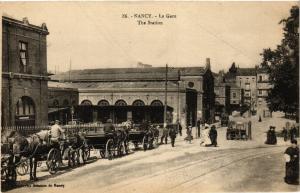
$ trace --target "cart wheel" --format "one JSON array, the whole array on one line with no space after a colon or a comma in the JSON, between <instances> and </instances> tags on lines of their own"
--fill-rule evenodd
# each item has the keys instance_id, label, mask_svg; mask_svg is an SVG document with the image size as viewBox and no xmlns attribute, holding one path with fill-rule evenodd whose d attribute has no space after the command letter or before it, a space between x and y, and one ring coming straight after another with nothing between
<instances>
[{"instance_id":1,"label":"cart wheel","mask_svg":"<svg viewBox=\"0 0 300 193\"><path fill-rule=\"evenodd\" d=\"M106 144L105 155L106 158L110 160L114 157L113 153L114 154L113 140L111 139L109 139Z\"/></svg>"},{"instance_id":2,"label":"cart wheel","mask_svg":"<svg viewBox=\"0 0 300 193\"><path fill-rule=\"evenodd\" d=\"M47 161L46 162L48 170L50 174L55 174L58 170L60 160L61 162L60 157L60 151L58 149L54 148L52 148L49 152L47 157Z\"/></svg>"},{"instance_id":3,"label":"cart wheel","mask_svg":"<svg viewBox=\"0 0 300 193\"><path fill-rule=\"evenodd\" d=\"M22 161L22 160L21 158L21 163L17 166L16 171L17 169L17 174L21 176L22 176L26 174L27 174L29 167L28 161L26 159Z\"/></svg>"},{"instance_id":4,"label":"cart wheel","mask_svg":"<svg viewBox=\"0 0 300 193\"><path fill-rule=\"evenodd\" d=\"M143 145L143 150L146 151L147 149L148 143L147 138L145 135L143 138L142 147Z\"/></svg>"}]
</instances>

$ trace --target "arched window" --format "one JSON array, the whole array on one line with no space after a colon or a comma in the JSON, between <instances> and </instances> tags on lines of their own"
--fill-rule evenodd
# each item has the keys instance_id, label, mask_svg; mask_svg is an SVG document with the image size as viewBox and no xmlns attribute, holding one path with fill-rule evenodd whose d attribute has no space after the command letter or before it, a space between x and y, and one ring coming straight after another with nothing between
<instances>
[{"instance_id":1,"label":"arched window","mask_svg":"<svg viewBox=\"0 0 300 193\"><path fill-rule=\"evenodd\" d=\"M134 106L145 106L145 103L141 100L136 100L131 104Z\"/></svg>"},{"instance_id":2,"label":"arched window","mask_svg":"<svg viewBox=\"0 0 300 193\"><path fill-rule=\"evenodd\" d=\"M59 102L56 98L54 101L53 99L53 107L58 107L59 106Z\"/></svg>"},{"instance_id":3,"label":"arched window","mask_svg":"<svg viewBox=\"0 0 300 193\"><path fill-rule=\"evenodd\" d=\"M163 106L163 103L159 100L154 100L153 102L152 100L151 106Z\"/></svg>"},{"instance_id":4,"label":"arched window","mask_svg":"<svg viewBox=\"0 0 300 193\"><path fill-rule=\"evenodd\" d=\"M101 100L98 102L98 106L109 106L109 102L106 100Z\"/></svg>"},{"instance_id":5,"label":"arched window","mask_svg":"<svg viewBox=\"0 0 300 193\"><path fill-rule=\"evenodd\" d=\"M123 100L119 100L115 102L115 106L127 106L127 103Z\"/></svg>"},{"instance_id":6,"label":"arched window","mask_svg":"<svg viewBox=\"0 0 300 193\"><path fill-rule=\"evenodd\" d=\"M93 103L89 100L83 100L81 103L81 105L91 106L92 104Z\"/></svg>"},{"instance_id":7,"label":"arched window","mask_svg":"<svg viewBox=\"0 0 300 193\"><path fill-rule=\"evenodd\" d=\"M16 105L16 114L17 116L30 115L35 115L35 108L33 100L29 97L24 96L22 97L18 100L18 101Z\"/></svg>"},{"instance_id":8,"label":"arched window","mask_svg":"<svg viewBox=\"0 0 300 193\"><path fill-rule=\"evenodd\" d=\"M69 106L69 102L66 98L63 102L63 106L66 106L64 107Z\"/></svg>"}]
</instances>

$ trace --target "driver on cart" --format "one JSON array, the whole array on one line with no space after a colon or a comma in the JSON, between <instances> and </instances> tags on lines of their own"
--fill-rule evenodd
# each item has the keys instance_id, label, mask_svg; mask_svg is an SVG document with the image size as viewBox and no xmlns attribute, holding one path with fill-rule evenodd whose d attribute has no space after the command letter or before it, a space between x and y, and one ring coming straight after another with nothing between
<instances>
[{"instance_id":1,"label":"driver on cart","mask_svg":"<svg viewBox=\"0 0 300 193\"><path fill-rule=\"evenodd\" d=\"M59 120L56 120L54 125L51 126L50 133L50 141L52 146L56 146L58 148L63 151L65 149L61 148L63 149L60 148L61 142L65 140L64 129L63 130L59 124L60 123Z\"/></svg>"},{"instance_id":2,"label":"driver on cart","mask_svg":"<svg viewBox=\"0 0 300 193\"><path fill-rule=\"evenodd\" d=\"M108 119L106 124L104 126L104 132L107 133L114 133L115 132L115 128L112 123L112 120L110 119Z\"/></svg>"}]
</instances>

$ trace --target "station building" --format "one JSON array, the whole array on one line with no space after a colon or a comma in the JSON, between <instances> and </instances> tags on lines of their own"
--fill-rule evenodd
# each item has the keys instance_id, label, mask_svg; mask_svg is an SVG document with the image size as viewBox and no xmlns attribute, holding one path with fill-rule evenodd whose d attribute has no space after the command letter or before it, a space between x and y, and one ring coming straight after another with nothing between
<instances>
[{"instance_id":1,"label":"station building","mask_svg":"<svg viewBox=\"0 0 300 193\"><path fill-rule=\"evenodd\" d=\"M73 70L69 72L54 75L50 78L56 81L63 82L70 87L78 89L79 98L78 101L78 107L76 107L76 116L84 122L105 122L109 119L112 119L114 123L120 123L129 119L137 123L147 120L153 123L164 123L164 107L166 101L167 107L167 120L169 123L179 121L184 125L196 125L197 120L210 121L214 119L214 78L210 69L210 62L208 58L205 67L191 67L173 68L159 67L127 68L94 69L78 70ZM167 89L165 86L167 81Z\"/></svg>"},{"instance_id":2,"label":"station building","mask_svg":"<svg viewBox=\"0 0 300 193\"><path fill-rule=\"evenodd\" d=\"M1 126L23 126L44 125L48 125L48 103L47 98L48 90L47 83L49 79L47 72L47 42L46 38L49 33L45 23L38 26L30 24L26 17L22 21L2 16L2 81L1 104Z\"/></svg>"}]
</instances>

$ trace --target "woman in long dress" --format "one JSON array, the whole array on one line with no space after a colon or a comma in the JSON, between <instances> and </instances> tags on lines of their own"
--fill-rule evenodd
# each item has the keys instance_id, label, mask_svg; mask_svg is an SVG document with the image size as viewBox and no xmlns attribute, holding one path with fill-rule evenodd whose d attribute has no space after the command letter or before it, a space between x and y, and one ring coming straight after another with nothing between
<instances>
[{"instance_id":1,"label":"woman in long dress","mask_svg":"<svg viewBox=\"0 0 300 193\"><path fill-rule=\"evenodd\" d=\"M209 137L209 133L210 129L208 125L204 125L206 126L202 129L201 128L200 137L200 146L207 146L211 144L210 138Z\"/></svg>"},{"instance_id":2,"label":"woman in long dress","mask_svg":"<svg viewBox=\"0 0 300 193\"><path fill-rule=\"evenodd\" d=\"M286 161L286 174L284 179L286 183L290 184L299 185L299 149L297 145L297 141L292 139L291 144L292 142L291 147L288 147L285 152L284 154Z\"/></svg>"}]
</instances>

